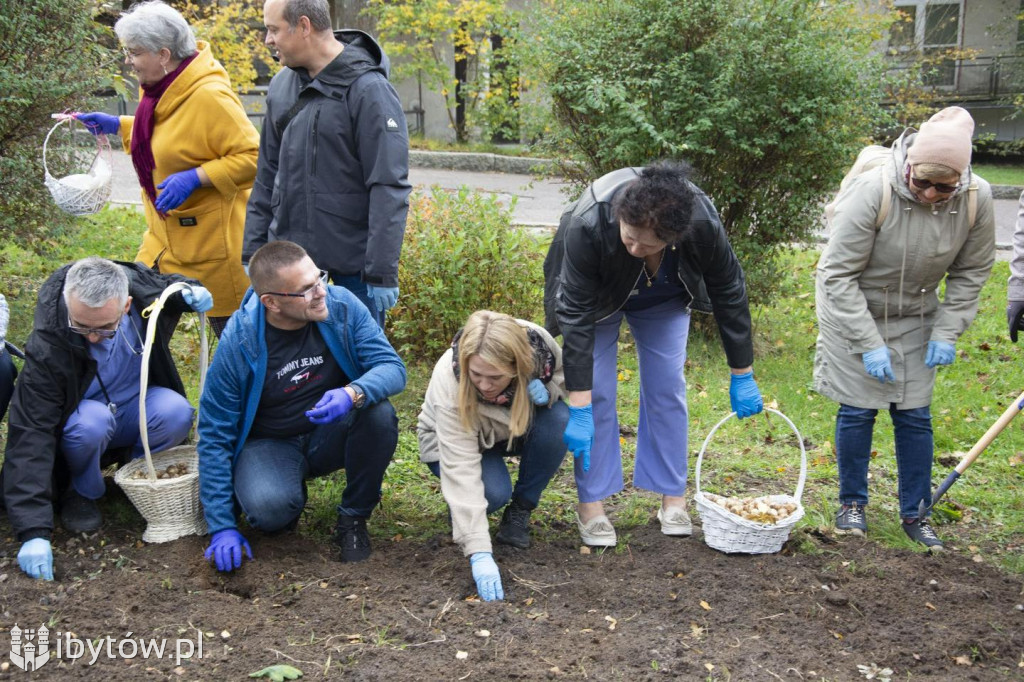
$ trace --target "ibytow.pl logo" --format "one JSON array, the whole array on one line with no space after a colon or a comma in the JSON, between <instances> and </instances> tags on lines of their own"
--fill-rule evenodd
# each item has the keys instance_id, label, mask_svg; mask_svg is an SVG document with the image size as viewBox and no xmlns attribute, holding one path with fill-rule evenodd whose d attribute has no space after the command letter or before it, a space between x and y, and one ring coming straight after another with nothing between
<instances>
[{"instance_id":1,"label":"ibytow.pl logo","mask_svg":"<svg viewBox=\"0 0 1024 682\"><path fill-rule=\"evenodd\" d=\"M203 658L203 633L197 629L195 641L187 638L164 639L133 637L130 631L120 638L108 636L94 640L82 639L69 632L65 633L56 632L52 638L50 631L44 624L35 629L31 628L21 629L17 623L10 630L11 641L10 650L11 663L25 671L37 670L53 658L77 663L80 658L91 666L101 658L112 659L128 659L141 658L145 660L164 659L174 659L176 667L184 660ZM168 646L168 642L173 642L173 646Z\"/></svg>"}]
</instances>

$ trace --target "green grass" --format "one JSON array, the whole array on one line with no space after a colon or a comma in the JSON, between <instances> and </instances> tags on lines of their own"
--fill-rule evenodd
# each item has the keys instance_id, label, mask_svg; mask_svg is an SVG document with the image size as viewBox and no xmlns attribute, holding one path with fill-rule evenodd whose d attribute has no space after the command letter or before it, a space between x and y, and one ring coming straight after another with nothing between
<instances>
[{"instance_id":1,"label":"green grass","mask_svg":"<svg viewBox=\"0 0 1024 682\"><path fill-rule=\"evenodd\" d=\"M972 164L972 170L993 185L1003 185L1024 186L1024 167L1019 165L1003 164Z\"/></svg>"},{"instance_id":2,"label":"green grass","mask_svg":"<svg viewBox=\"0 0 1024 682\"><path fill-rule=\"evenodd\" d=\"M795 423L806 444L805 516L793 534L799 551L825 552L806 531L830 528L836 503L837 477L832 445L836 404L811 390L815 326L813 279L816 251L797 252L788 261L788 276L773 306L755 309L756 374L767 404L774 405ZM959 341L956 363L940 370L933 405L936 462L933 477L936 486L1021 391L1021 348L1008 340L1004 313L1008 268L1000 261L983 291L977 320ZM1014 573L1024 572L1024 420L1012 422L945 496L962 519L939 526L939 533L960 551L974 553ZM400 444L385 481L383 501L370 527L378 543L419 541L450 532L438 482L418 460L415 420L435 358L408 358L409 386L394 400L400 421ZM712 438L703 459L701 487L711 492L746 495L794 492L800 469L800 451L792 431L778 417L762 415L746 420L727 422ZM131 211L109 210L92 219L79 221L80 229L30 251L8 243L0 248L0 287L12 304L11 339L22 344L30 328L35 291L48 273L59 264L93 253L131 259L143 230L141 216ZM695 489L694 467L705 436L729 410L729 373L717 334L700 331L709 327L705 320L695 323L688 345L690 496ZM887 415L881 414L876 429L870 482L871 541L888 546L910 548L899 527L892 431ZM534 513L535 541L575 536L575 491L569 457ZM623 539L654 519L658 496L629 487L633 466L634 436L625 436L622 443L627 489L606 503ZM309 482L309 502L300 531L324 539L331 532L344 481L343 473ZM620 343L620 423L636 427L639 378L632 340L625 328ZM187 315L172 347L195 400L195 318Z\"/></svg>"}]
</instances>

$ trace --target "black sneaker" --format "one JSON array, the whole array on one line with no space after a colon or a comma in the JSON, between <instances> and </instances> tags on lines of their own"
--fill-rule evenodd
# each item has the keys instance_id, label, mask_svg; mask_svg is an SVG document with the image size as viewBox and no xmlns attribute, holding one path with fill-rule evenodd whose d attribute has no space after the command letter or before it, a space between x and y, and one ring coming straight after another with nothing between
<instances>
[{"instance_id":1,"label":"black sneaker","mask_svg":"<svg viewBox=\"0 0 1024 682\"><path fill-rule=\"evenodd\" d=\"M915 519L909 523L905 521L901 524L906 535L916 542L922 544L931 550L941 550L945 547L927 520Z\"/></svg>"},{"instance_id":2,"label":"black sneaker","mask_svg":"<svg viewBox=\"0 0 1024 682\"><path fill-rule=\"evenodd\" d=\"M863 538L867 532L866 513L864 507L855 503L848 505L843 505L836 514L835 530L836 534L841 535L852 534Z\"/></svg>"},{"instance_id":3,"label":"black sneaker","mask_svg":"<svg viewBox=\"0 0 1024 682\"><path fill-rule=\"evenodd\" d=\"M357 562L366 560L371 554L370 540L366 526L366 518L340 515L335 531L334 541L341 547L341 562Z\"/></svg>"},{"instance_id":4,"label":"black sneaker","mask_svg":"<svg viewBox=\"0 0 1024 682\"><path fill-rule=\"evenodd\" d=\"M102 524L102 516L96 501L85 498L71 487L63 496L61 502L61 521L64 528L68 531L74 533L87 533L97 531Z\"/></svg>"},{"instance_id":5,"label":"black sneaker","mask_svg":"<svg viewBox=\"0 0 1024 682\"><path fill-rule=\"evenodd\" d=\"M512 546L521 549L526 549L530 546L529 523L532 509L525 506L517 498L513 498L511 502L505 508L495 539L500 543Z\"/></svg>"}]
</instances>

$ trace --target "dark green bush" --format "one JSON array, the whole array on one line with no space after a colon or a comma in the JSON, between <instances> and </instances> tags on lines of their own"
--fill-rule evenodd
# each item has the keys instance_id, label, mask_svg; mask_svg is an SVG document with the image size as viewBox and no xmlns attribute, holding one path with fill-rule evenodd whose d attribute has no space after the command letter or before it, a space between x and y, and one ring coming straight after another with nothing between
<instances>
[{"instance_id":1,"label":"dark green bush","mask_svg":"<svg viewBox=\"0 0 1024 682\"><path fill-rule=\"evenodd\" d=\"M856 153L884 117L878 105L881 68L870 47L886 17L867 13L858 1L820 3L803 0L692 0L559 0L543 20L534 52L551 94L557 123L550 139L574 164L564 170L581 184L619 167L644 165L660 158L682 158L696 166L698 182L716 204L731 240L746 269L753 301L768 301L778 280L778 255L794 242L804 240L819 224L822 200L832 194Z\"/></svg>"},{"instance_id":2,"label":"dark green bush","mask_svg":"<svg viewBox=\"0 0 1024 682\"><path fill-rule=\"evenodd\" d=\"M93 0L22 0L0 2L0 228L6 238L31 241L50 236L67 224L69 218L55 207L43 183L42 146L46 132L53 123L49 114L84 107L92 93L101 86L112 67L109 63L111 53L98 44L105 31L93 19L98 4Z\"/></svg>"},{"instance_id":3,"label":"dark green bush","mask_svg":"<svg viewBox=\"0 0 1024 682\"><path fill-rule=\"evenodd\" d=\"M533 236L513 226L511 208L502 206L494 195L472 192L464 187L455 193L434 186L429 192L416 192L412 195L399 273L400 298L388 321L388 337L407 362L424 361L431 363L448 347L455 332L462 327L470 313L479 309L488 309L535 321L542 317L542 252Z\"/></svg>"}]
</instances>

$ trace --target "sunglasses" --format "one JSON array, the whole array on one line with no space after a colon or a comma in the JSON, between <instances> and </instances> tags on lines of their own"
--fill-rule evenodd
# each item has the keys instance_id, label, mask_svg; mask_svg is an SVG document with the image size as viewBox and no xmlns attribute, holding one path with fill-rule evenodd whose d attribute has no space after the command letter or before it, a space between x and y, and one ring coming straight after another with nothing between
<instances>
[{"instance_id":1,"label":"sunglasses","mask_svg":"<svg viewBox=\"0 0 1024 682\"><path fill-rule=\"evenodd\" d=\"M953 185L942 183L934 183L930 181L911 176L910 180L916 189L925 190L929 188L933 188L938 192L944 194L949 194L954 192L961 187L959 183Z\"/></svg>"},{"instance_id":2,"label":"sunglasses","mask_svg":"<svg viewBox=\"0 0 1024 682\"><path fill-rule=\"evenodd\" d=\"M298 293L264 292L264 294L269 295L297 298L302 298L309 302L313 297L318 286L326 291L328 280L328 272L324 270L320 270L317 282L307 289Z\"/></svg>"},{"instance_id":3,"label":"sunglasses","mask_svg":"<svg viewBox=\"0 0 1024 682\"><path fill-rule=\"evenodd\" d=\"M120 325L123 313L114 324L112 323L113 328L98 328L100 329L82 327L75 325L68 314L68 327L74 333L84 336L95 335L102 339L109 339L115 336Z\"/></svg>"}]
</instances>

